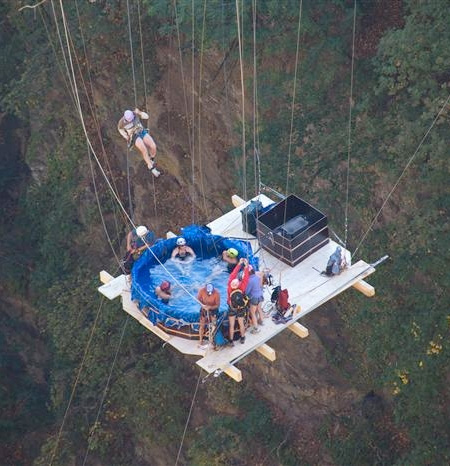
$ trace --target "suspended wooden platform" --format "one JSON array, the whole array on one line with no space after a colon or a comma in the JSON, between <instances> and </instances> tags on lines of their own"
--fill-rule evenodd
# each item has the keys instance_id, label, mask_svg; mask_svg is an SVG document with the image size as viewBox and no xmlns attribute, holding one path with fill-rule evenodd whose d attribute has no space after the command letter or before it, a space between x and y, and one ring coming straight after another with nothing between
<instances>
[{"instance_id":1,"label":"suspended wooden platform","mask_svg":"<svg viewBox=\"0 0 450 466\"><path fill-rule=\"evenodd\" d=\"M301 338L308 337L308 330L298 322L302 317L349 288L353 287L367 296L373 296L376 290L363 279L375 271L371 265L361 260L344 270L340 275L332 277L323 276L320 272L324 270L329 257L338 246L333 240L293 268L261 249L257 253L261 269L269 268L275 281L289 290L289 303L298 305L293 319L286 324L275 324L270 317L265 320L260 332L255 335L247 331L245 344L235 343L234 347L226 347L214 352L211 348L206 350L199 348L197 340L190 340L168 334L147 319L132 300L130 290L124 275L114 278L103 270L99 277L104 284L98 288L103 295L112 300L120 296L122 300L123 309L149 330L182 353L202 357L196 361L208 374L225 372L236 381L242 381L242 373L234 364L255 350L272 362L276 359L275 351L265 343L284 330L289 329ZM213 234L230 237L245 238L252 243L253 250L258 251L258 240L242 230L241 210L249 204L237 196L233 196L232 200L235 208L209 224ZM261 194L258 198L265 207L274 202L266 196ZM266 289L266 302L270 300L271 289Z\"/></svg>"}]
</instances>

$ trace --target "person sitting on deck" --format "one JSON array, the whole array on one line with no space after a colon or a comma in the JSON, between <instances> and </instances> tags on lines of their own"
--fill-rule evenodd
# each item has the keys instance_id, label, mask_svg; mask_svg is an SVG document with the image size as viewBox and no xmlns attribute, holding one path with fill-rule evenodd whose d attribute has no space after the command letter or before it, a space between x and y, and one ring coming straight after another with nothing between
<instances>
[{"instance_id":1,"label":"person sitting on deck","mask_svg":"<svg viewBox=\"0 0 450 466\"><path fill-rule=\"evenodd\" d=\"M239 256L238 258L239 253L237 249L233 248L225 249L222 253L222 260L227 263L228 272L231 273L236 265L239 261Z\"/></svg>"},{"instance_id":2,"label":"person sitting on deck","mask_svg":"<svg viewBox=\"0 0 450 466\"><path fill-rule=\"evenodd\" d=\"M211 323L214 327L216 324L218 311L220 304L220 295L218 291L212 283L207 283L204 287L200 288L197 298L201 303L200 316L199 341L199 346L203 347L203 340L205 325ZM214 342L213 334L213 330L211 327L209 335L210 341ZM215 350L215 345L213 342L213 347Z\"/></svg>"},{"instance_id":3,"label":"person sitting on deck","mask_svg":"<svg viewBox=\"0 0 450 466\"><path fill-rule=\"evenodd\" d=\"M176 246L172 252L171 258L180 261L186 261L186 260L190 261L196 257L195 253L191 247L187 246L185 238L179 237L176 242Z\"/></svg>"},{"instance_id":4,"label":"person sitting on deck","mask_svg":"<svg viewBox=\"0 0 450 466\"><path fill-rule=\"evenodd\" d=\"M127 142L129 148L135 146L140 152L148 168L156 178L161 174L155 167L156 145L152 137L148 134L148 130L144 128L140 120L140 118L148 120L149 116L146 112L141 111L137 108L133 110L126 110L118 123L118 130Z\"/></svg>"},{"instance_id":5,"label":"person sitting on deck","mask_svg":"<svg viewBox=\"0 0 450 466\"><path fill-rule=\"evenodd\" d=\"M166 281L161 282L161 284L155 288L155 293L161 300L164 304L168 304L169 303L169 299L172 297L171 292L171 284L170 282L165 280Z\"/></svg>"},{"instance_id":6,"label":"person sitting on deck","mask_svg":"<svg viewBox=\"0 0 450 466\"><path fill-rule=\"evenodd\" d=\"M249 265L249 278L245 293L248 296L250 304L250 313L251 319L253 323L253 327L251 333L255 334L260 332L258 325L263 325L262 315L262 302L264 301L263 292L263 275L255 271L252 265Z\"/></svg>"},{"instance_id":7,"label":"person sitting on deck","mask_svg":"<svg viewBox=\"0 0 450 466\"><path fill-rule=\"evenodd\" d=\"M123 260L123 269L126 274L130 274L132 268L135 261L139 258L146 248L152 244L154 240L154 232L149 231L147 227L141 225L132 230L127 234L126 243L126 249L127 251Z\"/></svg>"},{"instance_id":8,"label":"person sitting on deck","mask_svg":"<svg viewBox=\"0 0 450 466\"><path fill-rule=\"evenodd\" d=\"M248 297L244 294L248 284L249 272L248 260L242 257L231 273L229 278L227 292L227 296L229 327L229 335L230 345L233 347L235 322L237 317L241 337L239 341L243 344L245 341L245 325L244 320L245 314L248 308Z\"/></svg>"}]
</instances>

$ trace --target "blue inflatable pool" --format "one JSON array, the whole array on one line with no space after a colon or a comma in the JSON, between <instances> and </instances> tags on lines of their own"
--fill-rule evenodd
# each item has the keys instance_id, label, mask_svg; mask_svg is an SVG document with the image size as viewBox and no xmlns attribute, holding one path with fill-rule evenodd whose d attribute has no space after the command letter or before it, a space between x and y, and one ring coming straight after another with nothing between
<instances>
[{"instance_id":1,"label":"blue inflatable pool","mask_svg":"<svg viewBox=\"0 0 450 466\"><path fill-rule=\"evenodd\" d=\"M182 229L181 235L196 254L196 259L188 263L179 262L170 258L172 251L176 246L176 238L158 241L140 257L133 267L132 272L132 299L138 302L140 309L148 310L148 317L152 322L173 330L183 330L178 333L182 336L189 336L197 333L200 314L200 308L196 299L198 290L208 282L212 282L221 295L221 302L219 313L223 314L227 310L226 297L228 274L226 265L221 259L223 250L233 247L239 251L239 256L248 258L250 262L257 268L257 259L253 255L250 243L246 241L211 234L206 226L191 225ZM156 295L154 289L164 280L171 282L172 297L168 304L164 304Z\"/></svg>"}]
</instances>

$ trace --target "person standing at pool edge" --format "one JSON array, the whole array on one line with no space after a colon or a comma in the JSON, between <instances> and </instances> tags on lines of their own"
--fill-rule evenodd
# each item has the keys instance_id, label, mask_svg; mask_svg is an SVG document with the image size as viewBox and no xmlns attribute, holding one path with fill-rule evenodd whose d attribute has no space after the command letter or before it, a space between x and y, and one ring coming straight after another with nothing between
<instances>
[{"instance_id":1,"label":"person standing at pool edge","mask_svg":"<svg viewBox=\"0 0 450 466\"><path fill-rule=\"evenodd\" d=\"M201 305L200 313L199 342L200 348L203 344L203 339L205 324L211 324L215 326L217 319L217 314L220 304L220 295L218 291L212 283L208 283L199 290L197 298ZM213 332L211 328L209 337L211 342L213 342ZM213 347L215 348L214 342Z\"/></svg>"}]
</instances>

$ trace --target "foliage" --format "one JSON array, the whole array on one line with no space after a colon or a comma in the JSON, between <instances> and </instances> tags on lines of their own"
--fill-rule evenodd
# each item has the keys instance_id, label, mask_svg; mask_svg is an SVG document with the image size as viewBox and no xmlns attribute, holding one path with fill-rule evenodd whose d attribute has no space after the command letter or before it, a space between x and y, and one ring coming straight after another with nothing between
<instances>
[{"instance_id":1,"label":"foliage","mask_svg":"<svg viewBox=\"0 0 450 466\"><path fill-rule=\"evenodd\" d=\"M100 306L88 257L95 252L86 233L97 220L83 201L86 169L84 139L72 110L68 110L64 62L53 26L48 35L41 20L13 12L13 2L3 2L1 7L0 76L0 107L30 124L26 158L42 170L21 197L16 218L1 229L19 267L9 267L1 276L37 302L39 322L51 354L49 388L38 387L25 372L19 348L5 337L16 324L4 319L0 343L7 351L0 361L2 372L17 372L17 392L11 393L7 384L2 385L2 409L11 409L25 396L27 412L41 417L46 426L54 423L36 464L47 464L56 445L56 437L88 342L89 350L58 447L55 465L75 462L86 449L98 464L136 464L139 448L157 448L173 458L184 427L196 375L185 361L162 347L153 337L145 336L136 323L126 325L119 304ZM450 455L448 369L450 361L448 299L448 208L449 204L448 107L422 144L413 162L357 252L372 261L387 252L393 257L372 279L380 295L374 302L352 295L341 298L349 350L357 368L346 376L360 389L375 390L384 396L387 411L374 422L354 412L337 419L340 430L325 424L323 436L336 464L448 464ZM352 4L344 1L304 2L294 112L292 106L299 2L256 1L256 48L258 111L257 141L253 141L253 122L246 127L247 154L253 154L254 145L260 149L262 181L283 192L287 186L328 213L332 227L344 230L348 144L348 104L351 56ZM450 40L444 2L407 2L404 27L385 33L374 60L356 60L349 193L349 245L356 247L448 96ZM251 393L251 387L221 380L220 385L207 387L202 405L209 408L203 425L186 436L186 456L192 464L230 464L237 461L299 464L301 460L283 441L290 436L289 427L276 424L269 407ZM130 99L132 85L126 9L124 1L79 2L81 22L77 20L75 2L65 5L75 48L83 70L116 91L101 90L112 97L97 105L104 121ZM235 2L193 2L184 0L176 2L182 54L229 51L228 64L238 66L236 7ZM155 42L178 37L172 1L144 1L141 13L145 32L146 65L151 65L147 84L153 88L159 78ZM246 72L253 62L253 2L239 2ZM36 421L21 414L3 419L0 433L12 439L12 425L18 432L36 429ZM99 404L119 341L121 345L103 408L96 423ZM131 20L134 50L138 50L138 14L133 2ZM247 155L248 192L253 191L254 159ZM253 77L249 72L245 78L247 100L253 95ZM49 5L42 6L47 27L54 23ZM232 151L243 175L241 147ZM349 354L330 355L338 366ZM11 166L0 182L15 174L17 167ZM80 88L83 103L91 92ZM140 76L143 64L137 59L136 69ZM144 94L140 78L137 94Z\"/></svg>"},{"instance_id":2,"label":"foliage","mask_svg":"<svg viewBox=\"0 0 450 466\"><path fill-rule=\"evenodd\" d=\"M270 411L264 402L249 395L248 391L250 387L245 387L233 395L232 402L233 406L239 410L239 414L227 415L216 415L209 419L207 424L197 429L192 445L188 453L189 459L192 464L205 465L213 464L218 465L232 464L238 462L250 464L268 461L271 456L276 457L282 464L289 465L299 464L300 459L286 441L289 436L289 430L284 426L279 425L274 422ZM258 448L248 448L256 442ZM264 458L257 457L264 453Z\"/></svg>"}]
</instances>

